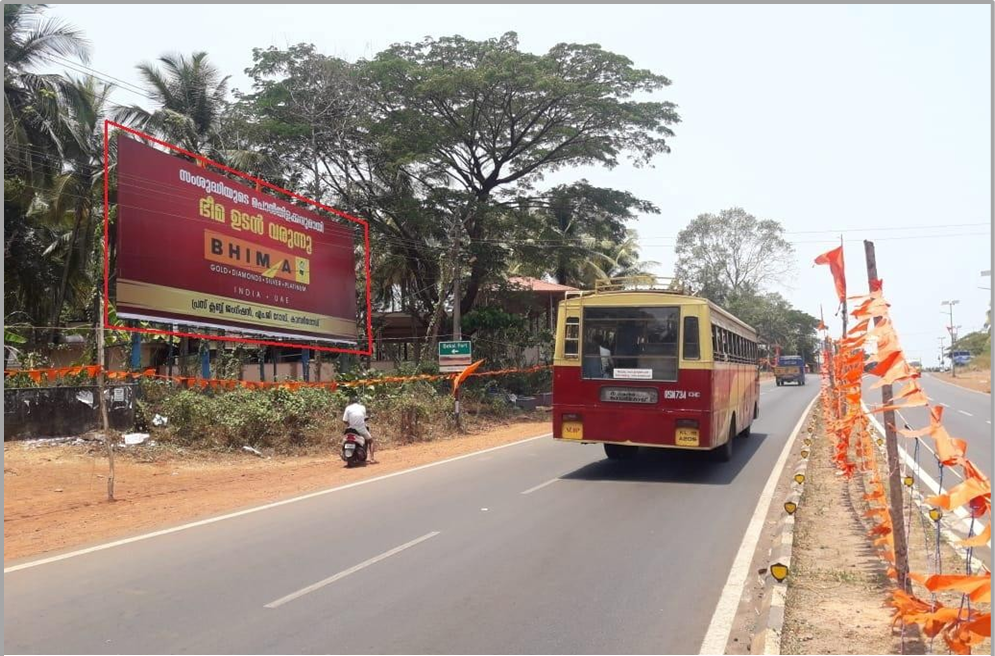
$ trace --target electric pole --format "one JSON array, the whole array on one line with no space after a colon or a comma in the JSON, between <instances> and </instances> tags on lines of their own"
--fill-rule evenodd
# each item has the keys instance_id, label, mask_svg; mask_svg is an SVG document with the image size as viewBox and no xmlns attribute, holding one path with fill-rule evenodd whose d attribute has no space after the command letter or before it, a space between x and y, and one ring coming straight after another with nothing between
<instances>
[{"instance_id":1,"label":"electric pole","mask_svg":"<svg viewBox=\"0 0 995 656\"><path fill-rule=\"evenodd\" d=\"M939 354L938 363L941 369L942 369L944 349L944 343L946 338L941 336L938 339L940 343L940 349Z\"/></svg>"},{"instance_id":2,"label":"electric pole","mask_svg":"<svg viewBox=\"0 0 995 656\"><path fill-rule=\"evenodd\" d=\"M959 300L946 300L941 302L941 306L944 305L948 306L949 314L949 325L948 329L950 334L951 344L951 351L950 355L951 361L951 376L955 378L956 376L956 363L954 357L954 349L956 346L956 335L953 317L953 306L959 303Z\"/></svg>"}]
</instances>

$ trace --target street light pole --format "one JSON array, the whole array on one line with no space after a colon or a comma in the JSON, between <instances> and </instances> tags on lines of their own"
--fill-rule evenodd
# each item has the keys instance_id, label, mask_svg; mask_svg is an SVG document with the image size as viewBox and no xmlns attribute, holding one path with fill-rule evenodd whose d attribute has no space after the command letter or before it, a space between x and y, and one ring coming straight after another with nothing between
<instances>
[{"instance_id":1,"label":"street light pole","mask_svg":"<svg viewBox=\"0 0 995 656\"><path fill-rule=\"evenodd\" d=\"M954 357L954 350L956 343L956 338L955 329L953 321L953 306L959 303L959 300L946 300L941 302L941 305L945 305L948 306L949 314L949 328L951 343L951 377L956 377L956 363Z\"/></svg>"},{"instance_id":2,"label":"street light pole","mask_svg":"<svg viewBox=\"0 0 995 656\"><path fill-rule=\"evenodd\" d=\"M940 343L940 348L938 364L942 370L942 365L944 349L944 343L946 338L941 336L938 339Z\"/></svg>"}]
</instances>

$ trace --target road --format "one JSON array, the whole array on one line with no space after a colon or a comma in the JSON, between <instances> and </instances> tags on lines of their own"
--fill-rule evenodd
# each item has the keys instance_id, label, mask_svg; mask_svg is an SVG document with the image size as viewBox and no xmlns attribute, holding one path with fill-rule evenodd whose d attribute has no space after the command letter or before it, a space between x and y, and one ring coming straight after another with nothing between
<instances>
[{"instance_id":1,"label":"road","mask_svg":"<svg viewBox=\"0 0 995 656\"><path fill-rule=\"evenodd\" d=\"M737 440L733 461L718 465L697 453L650 452L631 462L607 462L600 447L555 443L547 437L298 502L4 574L5 653L697 653L758 498L793 427L818 389L815 375L805 387L762 385L761 413L750 438Z\"/></svg>"},{"instance_id":2,"label":"road","mask_svg":"<svg viewBox=\"0 0 995 656\"><path fill-rule=\"evenodd\" d=\"M993 456L992 409L991 395L969 390L925 374L919 381L932 403L944 405L943 425L951 436L963 439L967 442L967 455L978 468L991 479ZM920 448L918 460L923 474L920 478L926 488L942 486L945 491L962 481L957 468L944 468L942 479L934 456ZM899 419L915 430L929 425L929 412L924 407L902 411ZM880 389L874 390L869 388L875 379L864 379L864 397L868 404L881 404ZM912 466L916 459L914 442L903 438L899 440L900 448L906 452L906 465ZM991 568L991 548L976 549L975 555ZM954 528L963 529L967 524L959 524ZM980 531L984 526L976 525L976 531ZM958 530L962 534L966 535L966 530Z\"/></svg>"}]
</instances>

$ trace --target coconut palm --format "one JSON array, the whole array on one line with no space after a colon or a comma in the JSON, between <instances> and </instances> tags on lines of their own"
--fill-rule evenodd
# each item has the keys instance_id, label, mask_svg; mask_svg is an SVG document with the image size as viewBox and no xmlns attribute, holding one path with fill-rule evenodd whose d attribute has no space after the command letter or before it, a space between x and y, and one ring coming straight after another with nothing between
<instances>
[{"instance_id":1,"label":"coconut palm","mask_svg":"<svg viewBox=\"0 0 995 656\"><path fill-rule=\"evenodd\" d=\"M639 253L638 237L636 231L632 229L626 229L626 239L620 242L601 242L591 251L589 256L584 263L584 272L586 287L593 288L595 280L605 280L610 278L648 276L652 275L649 269L660 264L653 261L640 260Z\"/></svg>"},{"instance_id":2,"label":"coconut palm","mask_svg":"<svg viewBox=\"0 0 995 656\"><path fill-rule=\"evenodd\" d=\"M44 17L45 5L4 4L4 176L19 175L30 181L37 181L59 170L60 143L58 139L59 103L67 86L67 80L59 75L38 73L35 69L41 64L71 57L87 62L89 55L89 44L80 31L61 20Z\"/></svg>"},{"instance_id":3,"label":"coconut palm","mask_svg":"<svg viewBox=\"0 0 995 656\"><path fill-rule=\"evenodd\" d=\"M137 67L150 96L157 107L151 111L136 105L121 108L117 114L120 119L131 122L148 132L159 135L189 151L216 157L223 148L221 136L221 124L227 106L228 76L222 76L218 69L210 63L206 52L195 52L190 57L180 54L165 54L158 59L162 67L146 62Z\"/></svg>"},{"instance_id":4,"label":"coconut palm","mask_svg":"<svg viewBox=\"0 0 995 656\"><path fill-rule=\"evenodd\" d=\"M64 156L63 170L54 177L50 186L43 195L46 219L50 225L63 228L61 233L46 252L61 259L62 269L59 286L55 291L52 304L51 325L56 327L68 294L77 301L76 305L88 303L87 293L92 290L95 275L94 262L100 262L94 256L99 224L103 177L103 122L109 103L110 85L90 77L80 80L71 80L64 93L66 101L63 106L64 120L60 122L57 136Z\"/></svg>"}]
</instances>

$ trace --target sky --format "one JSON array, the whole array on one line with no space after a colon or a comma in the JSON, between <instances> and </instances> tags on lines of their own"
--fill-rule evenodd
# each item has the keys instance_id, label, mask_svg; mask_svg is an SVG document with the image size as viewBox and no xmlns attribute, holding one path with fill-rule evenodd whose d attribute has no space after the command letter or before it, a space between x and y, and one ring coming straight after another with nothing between
<instances>
[{"instance_id":1,"label":"sky","mask_svg":"<svg viewBox=\"0 0 995 656\"><path fill-rule=\"evenodd\" d=\"M560 42L595 43L673 81L654 97L676 103L681 116L669 154L658 156L651 167L582 168L563 171L547 178L550 184L586 178L595 184L626 190L653 202L662 212L636 220L644 259L656 261L660 276L673 272L675 235L697 215L739 206L757 217L781 221L796 251L793 275L773 287L800 309L818 317L822 307L827 322L838 335L840 325L829 267L812 265L813 258L844 240L849 294L868 291L862 239L875 241L879 276L908 359L935 365L948 320L943 300L958 300L953 317L962 334L982 328L990 298L990 279L980 274L992 266L991 5L976 5L779 6L659 5L346 5L52 6L50 12L82 29L93 44L92 70L140 86L135 65L168 52L208 51L211 60L231 78L231 87L248 91L252 48L312 42L324 53L348 59L368 58L393 43L458 34L476 40L517 31L521 49L540 54ZM115 101L142 104L146 99L120 89Z\"/></svg>"}]
</instances>

